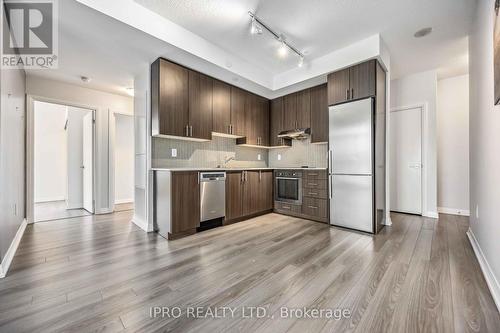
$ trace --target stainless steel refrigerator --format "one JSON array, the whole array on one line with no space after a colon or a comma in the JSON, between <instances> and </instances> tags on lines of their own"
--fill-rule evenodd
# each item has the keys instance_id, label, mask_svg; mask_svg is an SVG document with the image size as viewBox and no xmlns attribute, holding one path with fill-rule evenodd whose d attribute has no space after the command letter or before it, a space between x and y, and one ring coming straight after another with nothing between
<instances>
[{"instance_id":1,"label":"stainless steel refrigerator","mask_svg":"<svg viewBox=\"0 0 500 333\"><path fill-rule=\"evenodd\" d=\"M330 217L330 223L333 225L371 233L375 233L381 226L383 222L385 209L385 114L376 115L373 97L365 99L329 107L329 149L328 153L329 163Z\"/></svg>"}]
</instances>

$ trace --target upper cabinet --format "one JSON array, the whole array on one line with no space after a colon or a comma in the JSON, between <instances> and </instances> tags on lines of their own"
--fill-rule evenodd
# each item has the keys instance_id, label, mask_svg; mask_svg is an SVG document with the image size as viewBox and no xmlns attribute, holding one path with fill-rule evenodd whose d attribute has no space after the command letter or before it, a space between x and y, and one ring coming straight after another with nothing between
<instances>
[{"instance_id":1,"label":"upper cabinet","mask_svg":"<svg viewBox=\"0 0 500 333\"><path fill-rule=\"evenodd\" d=\"M270 102L270 146L274 147L279 146L291 146L291 140L289 139L278 138L279 133L285 130L283 123L284 112L283 97L278 98L274 99Z\"/></svg>"},{"instance_id":2,"label":"upper cabinet","mask_svg":"<svg viewBox=\"0 0 500 333\"><path fill-rule=\"evenodd\" d=\"M324 143L328 142L329 126L328 104L327 97L327 84L322 84L324 85L317 86L310 89L310 96L311 104L310 102L311 114L311 143Z\"/></svg>"},{"instance_id":3,"label":"upper cabinet","mask_svg":"<svg viewBox=\"0 0 500 333\"><path fill-rule=\"evenodd\" d=\"M185 68L162 59L159 59L152 64L151 69L152 125L152 135L160 135L188 137L189 116L188 112L189 92L188 84L189 80L189 70Z\"/></svg>"},{"instance_id":4,"label":"upper cabinet","mask_svg":"<svg viewBox=\"0 0 500 333\"><path fill-rule=\"evenodd\" d=\"M189 77L189 136L194 138L211 140L212 126L212 93L213 79L198 72L189 70Z\"/></svg>"},{"instance_id":5,"label":"upper cabinet","mask_svg":"<svg viewBox=\"0 0 500 333\"><path fill-rule=\"evenodd\" d=\"M218 80L213 79L213 131L216 132L226 134L231 134L231 86L228 84Z\"/></svg>"},{"instance_id":6,"label":"upper cabinet","mask_svg":"<svg viewBox=\"0 0 500 333\"><path fill-rule=\"evenodd\" d=\"M284 130L290 130L300 128L310 128L310 117L311 113L310 104L310 89L306 89L301 91L287 95L283 97L283 126Z\"/></svg>"},{"instance_id":7,"label":"upper cabinet","mask_svg":"<svg viewBox=\"0 0 500 333\"><path fill-rule=\"evenodd\" d=\"M371 60L333 73L328 75L328 104L333 105L345 102L347 101L360 99L376 95L376 72L377 60Z\"/></svg>"},{"instance_id":8,"label":"upper cabinet","mask_svg":"<svg viewBox=\"0 0 500 333\"><path fill-rule=\"evenodd\" d=\"M311 128L311 102L310 89L306 89L296 93L297 95L296 128Z\"/></svg>"},{"instance_id":9,"label":"upper cabinet","mask_svg":"<svg viewBox=\"0 0 500 333\"><path fill-rule=\"evenodd\" d=\"M230 108L231 116L230 114L231 120L231 134L239 136L245 136L245 110L246 94L248 93L243 90L236 87L231 87L231 110Z\"/></svg>"},{"instance_id":10,"label":"upper cabinet","mask_svg":"<svg viewBox=\"0 0 500 333\"><path fill-rule=\"evenodd\" d=\"M245 91L244 115L245 133L245 137L238 139L236 144L243 144L255 146L269 146L269 101L262 97L246 92Z\"/></svg>"},{"instance_id":11,"label":"upper cabinet","mask_svg":"<svg viewBox=\"0 0 500 333\"><path fill-rule=\"evenodd\" d=\"M207 140L211 140L212 124L212 99L213 79L200 73L188 69L160 58L153 63L151 67L152 113L152 136L171 136Z\"/></svg>"}]
</instances>

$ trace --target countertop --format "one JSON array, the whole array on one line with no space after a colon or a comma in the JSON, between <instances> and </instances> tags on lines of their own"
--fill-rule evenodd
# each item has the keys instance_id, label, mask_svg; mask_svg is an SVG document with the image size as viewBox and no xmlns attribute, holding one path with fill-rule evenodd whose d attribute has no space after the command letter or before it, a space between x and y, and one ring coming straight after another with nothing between
<instances>
[{"instance_id":1,"label":"countertop","mask_svg":"<svg viewBox=\"0 0 500 333\"><path fill-rule=\"evenodd\" d=\"M178 171L176 172L185 171L239 171L262 170L325 170L328 168L312 167L307 168L293 167L286 167L288 168L280 167L276 168L268 167L247 167L219 168L210 168L188 167L182 168L152 168L151 171L169 171L173 172Z\"/></svg>"}]
</instances>

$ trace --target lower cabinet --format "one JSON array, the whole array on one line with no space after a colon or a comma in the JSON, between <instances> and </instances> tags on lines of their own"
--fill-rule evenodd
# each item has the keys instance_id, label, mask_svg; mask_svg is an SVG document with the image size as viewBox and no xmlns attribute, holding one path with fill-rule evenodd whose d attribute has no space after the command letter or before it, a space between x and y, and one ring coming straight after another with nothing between
<instances>
[{"instance_id":1,"label":"lower cabinet","mask_svg":"<svg viewBox=\"0 0 500 333\"><path fill-rule=\"evenodd\" d=\"M272 210L273 206L273 172L266 170L252 171L227 172L226 177L226 222L234 221L243 217L253 215Z\"/></svg>"},{"instance_id":2,"label":"lower cabinet","mask_svg":"<svg viewBox=\"0 0 500 333\"><path fill-rule=\"evenodd\" d=\"M302 192L302 204L299 205L277 201L274 202L274 211L279 214L290 215L320 222L328 223L329 221L328 187L327 174L326 170L309 170L303 172L303 177L302 181L303 185Z\"/></svg>"},{"instance_id":3,"label":"lower cabinet","mask_svg":"<svg viewBox=\"0 0 500 333\"><path fill-rule=\"evenodd\" d=\"M171 232L173 235L178 234L192 233L196 232L196 228L200 226L200 197L198 176L198 172L172 172L172 187L172 213Z\"/></svg>"}]
</instances>

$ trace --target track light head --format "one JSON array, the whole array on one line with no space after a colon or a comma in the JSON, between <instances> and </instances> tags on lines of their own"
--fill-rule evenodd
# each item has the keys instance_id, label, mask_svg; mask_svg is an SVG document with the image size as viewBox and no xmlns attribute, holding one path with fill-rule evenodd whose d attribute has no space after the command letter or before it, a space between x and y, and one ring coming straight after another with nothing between
<instances>
[{"instance_id":1,"label":"track light head","mask_svg":"<svg viewBox=\"0 0 500 333\"><path fill-rule=\"evenodd\" d=\"M280 45L278 49L278 55L282 58L286 57L288 54L288 48L286 44L282 38L281 41Z\"/></svg>"},{"instance_id":2,"label":"track light head","mask_svg":"<svg viewBox=\"0 0 500 333\"><path fill-rule=\"evenodd\" d=\"M304 61L304 57L302 56L301 55L299 59L298 66L299 68L303 67Z\"/></svg>"},{"instance_id":3,"label":"track light head","mask_svg":"<svg viewBox=\"0 0 500 333\"><path fill-rule=\"evenodd\" d=\"M251 24L251 26L250 31L252 35L258 34L262 34L262 29L258 24L256 21L255 17L252 17Z\"/></svg>"}]
</instances>

